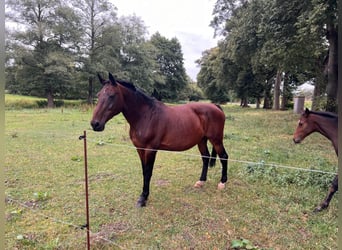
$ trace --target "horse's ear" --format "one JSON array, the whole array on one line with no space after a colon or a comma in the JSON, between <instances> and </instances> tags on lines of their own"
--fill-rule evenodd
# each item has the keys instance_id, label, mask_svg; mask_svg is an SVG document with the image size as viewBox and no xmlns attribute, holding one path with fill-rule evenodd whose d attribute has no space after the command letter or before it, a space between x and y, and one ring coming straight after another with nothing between
<instances>
[{"instance_id":1,"label":"horse's ear","mask_svg":"<svg viewBox=\"0 0 342 250\"><path fill-rule=\"evenodd\" d=\"M310 110L307 108L306 108L303 114L306 118L310 113Z\"/></svg>"},{"instance_id":2,"label":"horse's ear","mask_svg":"<svg viewBox=\"0 0 342 250\"><path fill-rule=\"evenodd\" d=\"M96 74L98 75L99 80L102 85L104 85L105 81L100 74L101 73Z\"/></svg>"},{"instance_id":3,"label":"horse's ear","mask_svg":"<svg viewBox=\"0 0 342 250\"><path fill-rule=\"evenodd\" d=\"M110 72L109 75L109 79L112 85L116 85L116 81L114 77Z\"/></svg>"}]
</instances>

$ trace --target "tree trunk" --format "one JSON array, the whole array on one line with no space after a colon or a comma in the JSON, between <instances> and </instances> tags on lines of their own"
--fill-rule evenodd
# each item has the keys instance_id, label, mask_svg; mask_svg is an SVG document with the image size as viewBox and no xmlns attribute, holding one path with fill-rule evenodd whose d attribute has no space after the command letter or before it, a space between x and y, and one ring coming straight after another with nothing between
<instances>
[{"instance_id":1,"label":"tree trunk","mask_svg":"<svg viewBox=\"0 0 342 250\"><path fill-rule=\"evenodd\" d=\"M276 76L276 78L274 88L274 100L273 109L275 110L279 110L280 108L279 102L280 98L280 90L281 80L281 76L282 72L279 70L278 69Z\"/></svg>"},{"instance_id":2,"label":"tree trunk","mask_svg":"<svg viewBox=\"0 0 342 250\"><path fill-rule=\"evenodd\" d=\"M93 77L89 77L88 82L88 94L87 103L89 104L93 104Z\"/></svg>"},{"instance_id":3,"label":"tree trunk","mask_svg":"<svg viewBox=\"0 0 342 250\"><path fill-rule=\"evenodd\" d=\"M329 42L329 49L328 66L328 70L327 74L328 78L328 81L326 89L327 95L327 103L326 110L332 112L337 112L337 104L338 82L338 35L335 27L333 23L328 23L327 26L327 38Z\"/></svg>"},{"instance_id":4,"label":"tree trunk","mask_svg":"<svg viewBox=\"0 0 342 250\"><path fill-rule=\"evenodd\" d=\"M324 58L323 63L319 59L316 65L316 72L318 72L315 78L314 87L315 85L312 99L312 103L311 110L316 111L320 110L323 102L322 101L324 97L322 96L325 94L325 90L327 85L327 67L328 55Z\"/></svg>"},{"instance_id":5,"label":"tree trunk","mask_svg":"<svg viewBox=\"0 0 342 250\"><path fill-rule=\"evenodd\" d=\"M272 87L271 80L268 80L266 85L265 87L264 96L264 100L263 109L271 109L272 107L272 98L271 91Z\"/></svg>"},{"instance_id":6,"label":"tree trunk","mask_svg":"<svg viewBox=\"0 0 342 250\"><path fill-rule=\"evenodd\" d=\"M47 103L48 101L47 107L49 108L53 108L54 106L54 99L52 93L49 91L47 94Z\"/></svg>"},{"instance_id":7,"label":"tree trunk","mask_svg":"<svg viewBox=\"0 0 342 250\"><path fill-rule=\"evenodd\" d=\"M248 107L248 101L246 97L244 97L241 99L240 106L243 107Z\"/></svg>"},{"instance_id":8,"label":"tree trunk","mask_svg":"<svg viewBox=\"0 0 342 250\"><path fill-rule=\"evenodd\" d=\"M283 87L281 103L280 108L282 110L286 110L287 103L288 99L288 75L289 74L285 73L283 83Z\"/></svg>"},{"instance_id":9,"label":"tree trunk","mask_svg":"<svg viewBox=\"0 0 342 250\"><path fill-rule=\"evenodd\" d=\"M318 111L319 109L320 103L321 93L320 89L318 85L320 83L316 82L315 84L312 100L311 110L314 111Z\"/></svg>"},{"instance_id":10,"label":"tree trunk","mask_svg":"<svg viewBox=\"0 0 342 250\"><path fill-rule=\"evenodd\" d=\"M259 97L258 97L256 101L256 109L260 109L260 105L261 101Z\"/></svg>"}]
</instances>

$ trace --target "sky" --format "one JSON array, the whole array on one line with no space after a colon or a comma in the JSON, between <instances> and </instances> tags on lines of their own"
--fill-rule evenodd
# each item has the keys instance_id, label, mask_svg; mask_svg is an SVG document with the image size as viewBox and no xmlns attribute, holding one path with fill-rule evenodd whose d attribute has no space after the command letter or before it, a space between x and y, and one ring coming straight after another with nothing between
<instances>
[{"instance_id":1,"label":"sky","mask_svg":"<svg viewBox=\"0 0 342 250\"><path fill-rule=\"evenodd\" d=\"M176 37L181 44L184 60L184 66L188 75L195 81L200 68L196 65L195 61L201 57L203 51L216 46L218 39L214 37L214 29L209 26L212 16L213 6L217 0L110 0L118 9L118 16L126 16L134 14L142 19L149 32L149 35L153 35L157 31L163 36L169 39Z\"/></svg>"}]
</instances>

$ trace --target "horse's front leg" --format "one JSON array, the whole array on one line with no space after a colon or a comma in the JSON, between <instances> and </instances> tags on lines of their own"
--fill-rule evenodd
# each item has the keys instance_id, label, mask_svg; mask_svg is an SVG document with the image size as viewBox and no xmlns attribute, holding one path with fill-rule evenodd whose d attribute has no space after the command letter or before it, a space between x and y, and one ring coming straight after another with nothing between
<instances>
[{"instance_id":1,"label":"horse's front leg","mask_svg":"<svg viewBox=\"0 0 342 250\"><path fill-rule=\"evenodd\" d=\"M157 151L152 151L138 150L141 162L143 174L143 189L141 194L137 202L137 207L142 207L146 206L146 204L149 194L150 185L150 181L152 176L153 168Z\"/></svg>"},{"instance_id":2,"label":"horse's front leg","mask_svg":"<svg viewBox=\"0 0 342 250\"><path fill-rule=\"evenodd\" d=\"M320 205L315 208L314 212L319 212L327 208L328 207L331 200L336 191L338 191L338 175L336 175L332 182L331 186L330 186L328 194L324 200Z\"/></svg>"}]
</instances>

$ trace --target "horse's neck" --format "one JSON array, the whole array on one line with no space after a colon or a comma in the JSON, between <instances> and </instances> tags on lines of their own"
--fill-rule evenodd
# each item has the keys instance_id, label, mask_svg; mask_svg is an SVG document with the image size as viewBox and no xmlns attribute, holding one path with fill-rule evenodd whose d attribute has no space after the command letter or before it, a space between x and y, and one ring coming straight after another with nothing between
<instances>
[{"instance_id":1,"label":"horse's neck","mask_svg":"<svg viewBox=\"0 0 342 250\"><path fill-rule=\"evenodd\" d=\"M338 154L338 127L336 122L332 119L328 119L317 115L316 122L315 120L316 126L316 130L324 136L331 141L335 149L337 156ZM328 122L328 127L327 125Z\"/></svg>"},{"instance_id":2,"label":"horse's neck","mask_svg":"<svg viewBox=\"0 0 342 250\"><path fill-rule=\"evenodd\" d=\"M131 127L140 122L140 121L146 117L146 113L150 111L150 105L146 102L144 102L144 97L140 96L132 91L130 90L125 89L122 91L123 93L125 103L122 112L125 118L130 125Z\"/></svg>"}]
</instances>

